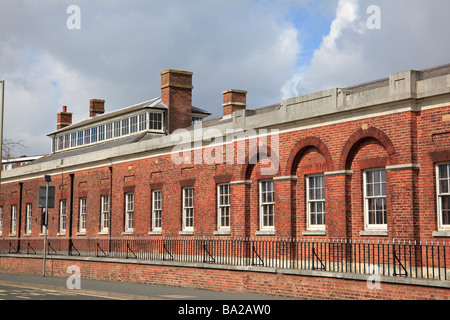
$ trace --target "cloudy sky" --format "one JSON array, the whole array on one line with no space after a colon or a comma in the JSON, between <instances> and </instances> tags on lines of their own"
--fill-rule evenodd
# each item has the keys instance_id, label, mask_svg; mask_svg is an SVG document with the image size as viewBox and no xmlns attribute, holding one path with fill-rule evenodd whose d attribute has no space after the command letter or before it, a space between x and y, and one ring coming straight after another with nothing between
<instances>
[{"instance_id":1,"label":"cloudy sky","mask_svg":"<svg viewBox=\"0 0 450 320\"><path fill-rule=\"evenodd\" d=\"M229 89L248 90L248 108L256 108L279 102L283 99L334 87L343 87L386 77L391 73L412 69L421 69L450 63L449 19L450 1L444 0L162 0L0 0L0 80L6 80L4 136L10 139L23 140L27 148L18 152L28 155L49 153L51 141L46 135L56 129L56 115L65 104L74 115L74 122L88 118L90 98L106 99L106 111L112 111L160 96L160 72L170 68L194 72L193 104L209 111L215 116L221 115L222 91ZM79 21L75 12L67 9L74 4L80 9ZM374 5L379 8L379 12L368 10Z\"/></svg>"}]
</instances>

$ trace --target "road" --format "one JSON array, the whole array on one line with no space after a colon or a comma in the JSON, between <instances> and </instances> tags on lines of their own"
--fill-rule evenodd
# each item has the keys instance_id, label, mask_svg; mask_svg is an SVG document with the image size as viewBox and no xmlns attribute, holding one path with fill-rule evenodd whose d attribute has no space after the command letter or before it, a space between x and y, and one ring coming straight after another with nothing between
<instances>
[{"instance_id":1,"label":"road","mask_svg":"<svg viewBox=\"0 0 450 320\"><path fill-rule=\"evenodd\" d=\"M107 297L97 294L91 294L78 292L76 291L70 292L58 290L43 289L30 286L25 284L23 285L4 285L0 285L0 300L69 300L116 300L120 298Z\"/></svg>"},{"instance_id":2,"label":"road","mask_svg":"<svg viewBox=\"0 0 450 320\"><path fill-rule=\"evenodd\" d=\"M288 300L276 297L241 293L219 292L215 291L175 287L148 285L144 284L94 280L81 278L80 283L80 289L67 289L67 278L31 275L14 274L0 273L0 299L5 300L114 300L170 300L175 301L212 300L228 301L257 300Z\"/></svg>"}]
</instances>

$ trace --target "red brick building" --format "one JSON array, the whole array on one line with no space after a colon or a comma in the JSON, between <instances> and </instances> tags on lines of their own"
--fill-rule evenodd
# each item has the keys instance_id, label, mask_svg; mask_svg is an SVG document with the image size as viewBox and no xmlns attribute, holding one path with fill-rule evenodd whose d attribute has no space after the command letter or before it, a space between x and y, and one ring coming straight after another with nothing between
<instances>
[{"instance_id":1,"label":"red brick building","mask_svg":"<svg viewBox=\"0 0 450 320\"><path fill-rule=\"evenodd\" d=\"M74 125L66 106L57 116L57 130L49 135L52 142L52 153L26 166L2 173L0 197L0 237L42 237L41 210L38 206L38 187L45 184L43 175L50 175L56 190L56 206L49 211L49 237L118 237L131 235L140 237L189 235L200 236L325 238L386 240L395 239L420 240L447 240L450 234L450 64L426 70L400 72L376 81L346 88L336 88L286 100L274 105L256 109L247 109L245 90L228 90L223 92L224 116L208 120L209 113L192 105L192 72L168 70L161 73L161 97L105 114L105 100L92 99L89 106L90 118Z\"/></svg>"}]
</instances>

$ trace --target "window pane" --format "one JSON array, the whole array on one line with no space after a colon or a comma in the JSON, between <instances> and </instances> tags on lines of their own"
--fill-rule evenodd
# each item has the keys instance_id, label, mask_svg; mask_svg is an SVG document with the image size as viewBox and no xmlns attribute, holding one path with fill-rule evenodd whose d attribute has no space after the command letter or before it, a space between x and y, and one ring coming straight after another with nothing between
<instances>
[{"instance_id":1,"label":"window pane","mask_svg":"<svg viewBox=\"0 0 450 320\"><path fill-rule=\"evenodd\" d=\"M85 132L81 131L79 132L78 133L78 140L77 144L78 146L82 146L84 143L84 133Z\"/></svg>"},{"instance_id":2,"label":"window pane","mask_svg":"<svg viewBox=\"0 0 450 320\"><path fill-rule=\"evenodd\" d=\"M104 141L105 139L105 125L102 125L98 127L98 134L99 132L98 140L100 141Z\"/></svg>"},{"instance_id":3,"label":"window pane","mask_svg":"<svg viewBox=\"0 0 450 320\"><path fill-rule=\"evenodd\" d=\"M450 196L444 196L442 197L441 198L442 217L442 224L445 225L450 225Z\"/></svg>"},{"instance_id":4,"label":"window pane","mask_svg":"<svg viewBox=\"0 0 450 320\"><path fill-rule=\"evenodd\" d=\"M374 171L372 172L373 174L373 182L375 183L379 183L380 181L380 172L378 171Z\"/></svg>"},{"instance_id":5,"label":"window pane","mask_svg":"<svg viewBox=\"0 0 450 320\"><path fill-rule=\"evenodd\" d=\"M442 179L448 178L448 167L450 167L450 165L444 164L445 165L440 165L438 166L439 170L439 178Z\"/></svg>"},{"instance_id":6,"label":"window pane","mask_svg":"<svg viewBox=\"0 0 450 320\"><path fill-rule=\"evenodd\" d=\"M130 123L130 133L134 133L137 132L137 124L138 116L133 116L132 118L131 116Z\"/></svg>"},{"instance_id":7,"label":"window pane","mask_svg":"<svg viewBox=\"0 0 450 320\"><path fill-rule=\"evenodd\" d=\"M128 135L129 133L129 120L128 118L123 120L122 121L122 135Z\"/></svg>"},{"instance_id":8,"label":"window pane","mask_svg":"<svg viewBox=\"0 0 450 320\"><path fill-rule=\"evenodd\" d=\"M439 183L439 192L442 193L449 193L449 180L445 179L447 180L440 180Z\"/></svg>"},{"instance_id":9,"label":"window pane","mask_svg":"<svg viewBox=\"0 0 450 320\"><path fill-rule=\"evenodd\" d=\"M317 225L317 222L316 215L317 214L314 213L310 214L310 224L313 225Z\"/></svg>"},{"instance_id":10,"label":"window pane","mask_svg":"<svg viewBox=\"0 0 450 320\"><path fill-rule=\"evenodd\" d=\"M139 131L142 131L147 130L147 115L146 113L144 114L139 115Z\"/></svg>"},{"instance_id":11,"label":"window pane","mask_svg":"<svg viewBox=\"0 0 450 320\"><path fill-rule=\"evenodd\" d=\"M366 182L369 184L373 183L373 172L370 171L366 173Z\"/></svg>"},{"instance_id":12,"label":"window pane","mask_svg":"<svg viewBox=\"0 0 450 320\"><path fill-rule=\"evenodd\" d=\"M121 121L117 121L115 122L114 123L114 136L115 138L120 137L121 133Z\"/></svg>"},{"instance_id":13,"label":"window pane","mask_svg":"<svg viewBox=\"0 0 450 320\"><path fill-rule=\"evenodd\" d=\"M84 144L90 144L91 138L91 131L90 129L86 129L84 132Z\"/></svg>"},{"instance_id":14,"label":"window pane","mask_svg":"<svg viewBox=\"0 0 450 320\"><path fill-rule=\"evenodd\" d=\"M71 147L76 147L77 139L77 133L72 133L71 136Z\"/></svg>"},{"instance_id":15,"label":"window pane","mask_svg":"<svg viewBox=\"0 0 450 320\"><path fill-rule=\"evenodd\" d=\"M112 123L108 123L107 125L106 123L106 139L112 139L113 135L112 136L113 132L113 125Z\"/></svg>"}]
</instances>

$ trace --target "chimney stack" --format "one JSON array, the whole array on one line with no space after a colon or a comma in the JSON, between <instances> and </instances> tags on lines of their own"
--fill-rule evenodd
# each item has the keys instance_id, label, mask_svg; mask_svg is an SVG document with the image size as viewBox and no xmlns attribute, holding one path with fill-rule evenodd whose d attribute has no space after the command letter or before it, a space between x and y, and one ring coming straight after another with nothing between
<instances>
[{"instance_id":1,"label":"chimney stack","mask_svg":"<svg viewBox=\"0 0 450 320\"><path fill-rule=\"evenodd\" d=\"M247 104L246 103L246 97L247 91L242 90L230 89L232 90L223 91L223 116L227 116L232 114L233 112L237 110L246 109Z\"/></svg>"},{"instance_id":2,"label":"chimney stack","mask_svg":"<svg viewBox=\"0 0 450 320\"><path fill-rule=\"evenodd\" d=\"M192 77L193 73L191 72L168 69L162 72L161 73L161 95L162 103L168 107L167 125L169 134L179 128L186 128L192 125Z\"/></svg>"},{"instance_id":3,"label":"chimney stack","mask_svg":"<svg viewBox=\"0 0 450 320\"><path fill-rule=\"evenodd\" d=\"M57 114L57 130L63 129L64 128L72 124L72 113L67 112L67 106L64 106L62 107L63 111Z\"/></svg>"},{"instance_id":4,"label":"chimney stack","mask_svg":"<svg viewBox=\"0 0 450 320\"><path fill-rule=\"evenodd\" d=\"M95 99L91 99L90 102L90 117L93 117L99 114L104 114L105 110L104 103L105 105L105 100Z\"/></svg>"}]
</instances>

